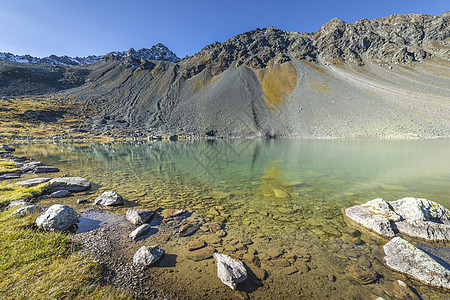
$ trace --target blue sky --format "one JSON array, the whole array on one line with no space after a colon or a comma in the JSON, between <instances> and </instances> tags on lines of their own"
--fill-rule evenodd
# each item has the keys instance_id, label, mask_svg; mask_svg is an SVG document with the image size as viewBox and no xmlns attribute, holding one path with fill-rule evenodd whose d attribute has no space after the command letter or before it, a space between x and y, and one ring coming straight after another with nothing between
<instances>
[{"instance_id":1,"label":"blue sky","mask_svg":"<svg viewBox=\"0 0 450 300\"><path fill-rule=\"evenodd\" d=\"M278 0L274 1L263 0L255 1L236 0L208 1L201 0L187 1L170 0L162 1L124 0L120 1L78 0L0 0L0 52L11 52L17 54L29 54L40 57L52 54L60 55L81 56L126 50L131 47L138 49L151 46L159 42L166 45L180 57L194 54L206 45L217 41L221 42L237 34L257 28L273 26L289 31L314 32L323 24L336 16L347 22L353 22L362 18L372 19L398 13L415 13L440 14L450 9L449 0L406 1L402 0L354 1L323 0L297 1Z\"/></svg>"}]
</instances>

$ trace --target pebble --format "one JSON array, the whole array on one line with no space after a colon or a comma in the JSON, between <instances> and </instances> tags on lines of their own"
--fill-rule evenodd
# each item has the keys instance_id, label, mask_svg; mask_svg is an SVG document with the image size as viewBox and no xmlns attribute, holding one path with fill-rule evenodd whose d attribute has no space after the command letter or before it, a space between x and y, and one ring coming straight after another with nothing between
<instances>
[{"instance_id":1,"label":"pebble","mask_svg":"<svg viewBox=\"0 0 450 300\"><path fill-rule=\"evenodd\" d=\"M282 258L277 258L279 259L274 259L270 260L274 266L278 267L285 268L291 265L288 261Z\"/></svg>"},{"instance_id":2,"label":"pebble","mask_svg":"<svg viewBox=\"0 0 450 300\"><path fill-rule=\"evenodd\" d=\"M274 248L270 248L264 253L266 254L270 257L272 258L276 258L284 254L285 250L282 248L278 248L272 247Z\"/></svg>"},{"instance_id":3,"label":"pebble","mask_svg":"<svg viewBox=\"0 0 450 300\"><path fill-rule=\"evenodd\" d=\"M216 234L218 237L222 237L226 236L226 232L224 230L220 230L216 232Z\"/></svg>"},{"instance_id":4,"label":"pebble","mask_svg":"<svg viewBox=\"0 0 450 300\"><path fill-rule=\"evenodd\" d=\"M192 251L188 253L187 258L192 260L195 261L201 261L207 259L209 259L213 257L214 250L212 247L208 246L197 250Z\"/></svg>"},{"instance_id":5,"label":"pebble","mask_svg":"<svg viewBox=\"0 0 450 300\"><path fill-rule=\"evenodd\" d=\"M190 252L191 251L197 250L206 246L206 243L202 240L195 240L190 242L187 244L187 248Z\"/></svg>"},{"instance_id":6,"label":"pebble","mask_svg":"<svg viewBox=\"0 0 450 300\"><path fill-rule=\"evenodd\" d=\"M295 266L290 266L285 268L281 271L282 276L283 275L290 275L295 273L298 272L298 271Z\"/></svg>"},{"instance_id":7,"label":"pebble","mask_svg":"<svg viewBox=\"0 0 450 300\"><path fill-rule=\"evenodd\" d=\"M77 201L77 205L78 204L88 203L89 202L85 199L78 199Z\"/></svg>"}]
</instances>

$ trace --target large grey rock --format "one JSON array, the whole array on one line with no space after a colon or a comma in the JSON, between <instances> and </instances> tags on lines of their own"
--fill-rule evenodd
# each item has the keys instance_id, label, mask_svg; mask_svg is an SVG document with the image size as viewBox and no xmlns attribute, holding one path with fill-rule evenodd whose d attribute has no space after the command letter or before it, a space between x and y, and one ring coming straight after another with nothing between
<instances>
[{"instance_id":1,"label":"large grey rock","mask_svg":"<svg viewBox=\"0 0 450 300\"><path fill-rule=\"evenodd\" d=\"M141 266L146 267L150 266L158 261L163 255L165 251L163 249L156 246L142 246L135 254L133 258L133 263Z\"/></svg>"},{"instance_id":2,"label":"large grey rock","mask_svg":"<svg viewBox=\"0 0 450 300\"><path fill-rule=\"evenodd\" d=\"M77 215L75 211L72 207L66 205L56 204L50 207L40 216L36 220L37 226L45 230L52 231L63 231L68 229L68 228L76 223L78 219Z\"/></svg>"},{"instance_id":3,"label":"large grey rock","mask_svg":"<svg viewBox=\"0 0 450 300\"><path fill-rule=\"evenodd\" d=\"M132 223L138 226L143 224L145 223L149 223L153 217L155 213L155 212L151 210L139 209L128 209L126 213L126 218Z\"/></svg>"},{"instance_id":4,"label":"large grey rock","mask_svg":"<svg viewBox=\"0 0 450 300\"><path fill-rule=\"evenodd\" d=\"M228 256L224 254L220 254L216 252L214 253L214 257L217 263L217 275L220 280L229 287L234 290L236 289L238 283L245 281L247 278L247 271L243 263Z\"/></svg>"},{"instance_id":5,"label":"large grey rock","mask_svg":"<svg viewBox=\"0 0 450 300\"><path fill-rule=\"evenodd\" d=\"M94 205L114 206L121 205L125 204L124 203L124 201L122 197L117 193L113 191L107 191L109 192L105 192L94 200Z\"/></svg>"},{"instance_id":6,"label":"large grey rock","mask_svg":"<svg viewBox=\"0 0 450 300\"><path fill-rule=\"evenodd\" d=\"M151 229L151 226L148 224L143 224L137 228L129 234L129 237L135 240L142 236L146 235Z\"/></svg>"},{"instance_id":7,"label":"large grey rock","mask_svg":"<svg viewBox=\"0 0 450 300\"><path fill-rule=\"evenodd\" d=\"M66 190L70 192L79 192L83 191L88 190L91 188L91 183L85 179L81 177L60 177L49 180L52 185L52 191L62 190Z\"/></svg>"},{"instance_id":8,"label":"large grey rock","mask_svg":"<svg viewBox=\"0 0 450 300\"><path fill-rule=\"evenodd\" d=\"M17 184L21 186L27 187L31 187L39 184L47 182L51 180L51 178L34 178L32 179L27 180L23 181L20 181L15 184Z\"/></svg>"},{"instance_id":9,"label":"large grey rock","mask_svg":"<svg viewBox=\"0 0 450 300\"><path fill-rule=\"evenodd\" d=\"M364 204L351 207L346 209L345 213L347 217L363 226L376 232L386 237L392 237L399 232L417 238L433 241L450 241L450 211L443 206L435 202L418 198L408 197L391 202L387 202L380 198L372 200Z\"/></svg>"},{"instance_id":10,"label":"large grey rock","mask_svg":"<svg viewBox=\"0 0 450 300\"><path fill-rule=\"evenodd\" d=\"M450 289L450 270L445 267L426 253L400 237L395 237L390 241L384 245L385 261L388 267L399 272L403 273L430 285L442 288Z\"/></svg>"}]
</instances>

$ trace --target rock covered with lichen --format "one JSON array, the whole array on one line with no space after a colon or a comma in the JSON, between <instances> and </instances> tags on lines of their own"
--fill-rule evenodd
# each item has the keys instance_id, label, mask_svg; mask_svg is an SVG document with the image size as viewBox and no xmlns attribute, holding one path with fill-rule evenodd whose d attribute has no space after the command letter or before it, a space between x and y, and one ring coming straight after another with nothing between
<instances>
[{"instance_id":1,"label":"rock covered with lichen","mask_svg":"<svg viewBox=\"0 0 450 300\"><path fill-rule=\"evenodd\" d=\"M357 223L386 237L394 237L397 233L401 233L413 237L431 241L450 241L450 211L440 204L426 199L407 197L396 201L388 202L380 198L375 199L361 205L357 205L346 209L345 212L346 216Z\"/></svg>"}]
</instances>

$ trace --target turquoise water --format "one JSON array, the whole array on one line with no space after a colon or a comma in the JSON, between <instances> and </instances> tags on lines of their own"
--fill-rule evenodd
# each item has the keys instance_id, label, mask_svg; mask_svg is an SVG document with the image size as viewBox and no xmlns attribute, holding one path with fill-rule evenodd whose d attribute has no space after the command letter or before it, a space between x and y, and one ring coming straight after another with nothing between
<instances>
[{"instance_id":1,"label":"turquoise water","mask_svg":"<svg viewBox=\"0 0 450 300\"><path fill-rule=\"evenodd\" d=\"M293 295L314 298L327 297L311 287L321 283L325 291L335 291L340 287L346 291L331 293L339 298L358 298L366 292L389 299L389 284L400 277L383 266L376 257L384 240L346 222L342 214L344 208L378 198L391 201L410 196L426 198L450 208L450 141L445 140L216 140L206 141L162 142L95 145L60 144L44 145L22 145L16 149L33 158L58 167L71 176L82 176L94 183L94 190L85 197L93 198L102 191L115 190L124 196L128 206L185 208L200 215L208 221L224 222L229 238L244 237L252 240L264 268L270 273L267 285L251 294L256 298L262 298L269 293L282 293L276 286L278 280L294 288L303 282L304 288L296 291ZM265 259L265 253L273 246L282 247L288 253L300 258L299 252L307 250L311 258L306 260L311 270L287 276L283 269ZM376 271L382 278L369 285L361 285L344 269L354 264L362 264ZM411 280L408 285L415 287L425 297L445 299L445 295ZM295 259L289 262L298 269L302 267ZM354 234L356 229L363 232ZM334 276L338 279L329 281Z\"/></svg>"}]
</instances>

